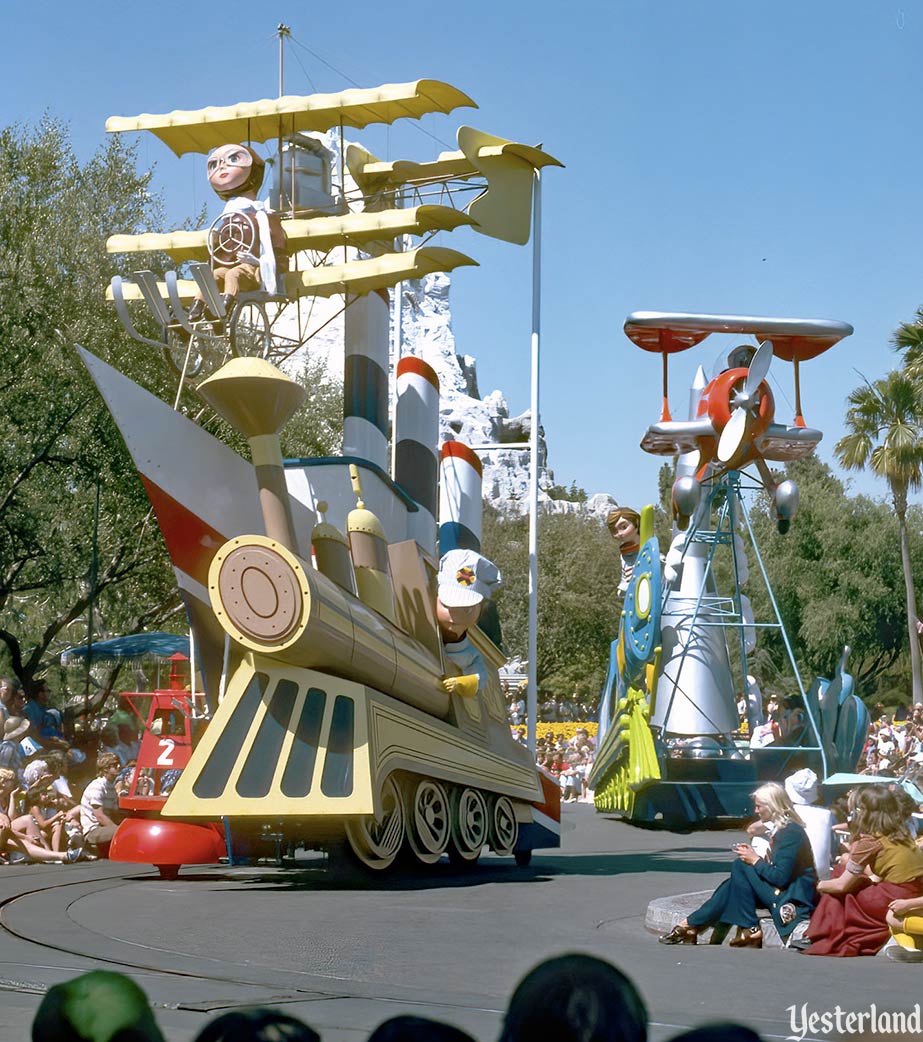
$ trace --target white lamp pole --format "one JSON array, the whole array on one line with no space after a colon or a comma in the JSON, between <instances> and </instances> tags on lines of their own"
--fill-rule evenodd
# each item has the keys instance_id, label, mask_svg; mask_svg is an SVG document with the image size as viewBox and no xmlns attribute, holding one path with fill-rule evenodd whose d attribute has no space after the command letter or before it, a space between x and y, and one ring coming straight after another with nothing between
<instances>
[{"instance_id":1,"label":"white lamp pole","mask_svg":"<svg viewBox=\"0 0 923 1042\"><path fill-rule=\"evenodd\" d=\"M541 170L536 168L533 207L533 274L532 297L530 470L529 535L528 665L527 690L527 743L534 755L536 750L537 696L538 531L538 517L539 431L540 422L539 399L540 375L541 259Z\"/></svg>"}]
</instances>

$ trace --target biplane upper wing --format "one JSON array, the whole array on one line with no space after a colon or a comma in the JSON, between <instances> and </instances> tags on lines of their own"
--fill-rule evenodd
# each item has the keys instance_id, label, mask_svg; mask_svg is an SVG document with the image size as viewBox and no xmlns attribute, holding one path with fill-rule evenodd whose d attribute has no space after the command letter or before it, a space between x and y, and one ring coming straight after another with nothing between
<instances>
[{"instance_id":1,"label":"biplane upper wing","mask_svg":"<svg viewBox=\"0 0 923 1042\"><path fill-rule=\"evenodd\" d=\"M759 342L772 341L775 356L788 361L804 361L820 354L853 332L853 327L846 322L824 319L792 319L767 317L638 311L629 315L624 322L625 334L638 346L645 350L661 353L671 353L687 349L699 343L712 333L753 335Z\"/></svg>"},{"instance_id":2,"label":"biplane upper wing","mask_svg":"<svg viewBox=\"0 0 923 1042\"><path fill-rule=\"evenodd\" d=\"M360 128L376 123L389 124L400 118L417 118L432 113L447 113L461 106L477 107L474 101L460 90L441 81L425 79L401 84L389 84L367 89L352 89L335 94L291 95L235 105L123 117L113 116L106 120L107 132L149 131L159 138L178 156L191 152L206 153L217 146L235 141L262 142L298 132L323 132L341 125Z\"/></svg>"}]
</instances>

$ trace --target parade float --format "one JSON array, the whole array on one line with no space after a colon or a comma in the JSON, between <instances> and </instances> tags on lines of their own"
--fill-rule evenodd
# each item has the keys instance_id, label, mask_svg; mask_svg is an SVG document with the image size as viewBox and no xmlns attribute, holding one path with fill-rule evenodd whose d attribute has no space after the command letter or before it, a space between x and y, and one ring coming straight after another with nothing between
<instances>
[{"instance_id":1,"label":"parade float","mask_svg":"<svg viewBox=\"0 0 923 1042\"><path fill-rule=\"evenodd\" d=\"M826 351L853 331L850 325L837 321L647 312L635 312L625 320L625 333L636 347L662 355L663 388L660 419L646 431L640 447L649 453L677 458L672 497L674 538L664 558L653 530L653 507L641 511L638 531L629 534L630 558L622 561L626 582L618 638L613 642L607 679L602 693L598 750L589 780L597 808L636 821L678 826L744 816L751 810L750 793L761 781L780 780L801 767L812 767L821 779L854 770L868 736L869 716L846 669L848 647L834 676L803 685L755 537L747 502L757 493L767 496L778 533L784 537L799 506L796 483L774 473L771 465L804 458L814 452L823 434L805 423L801 403L800 364ZM740 741L738 703L745 700L750 735L765 723L758 688L747 667L760 629L776 629L786 650L791 688L803 707L804 724L796 734L761 745ZM710 381L700 365L691 388L688 419L672 419L668 395L668 356L695 347L714 333L753 337L754 343L737 345L720 357ZM793 366L795 414L791 424L778 421L768 375L778 360ZM756 620L746 589L751 574L765 585L772 617Z\"/></svg>"},{"instance_id":2,"label":"parade float","mask_svg":"<svg viewBox=\"0 0 923 1042\"><path fill-rule=\"evenodd\" d=\"M80 354L120 429L154 508L192 628L211 718L154 821L149 815L121 827L111 849L116 859L151 861L143 831L157 832L157 864L168 865L171 827L178 837L175 865L187 860L180 849L197 823L210 843L218 820L236 837L259 834L268 820L287 845L347 849L366 869L387 870L403 851L419 864L432 864L446 854L459 865L475 863L484 847L527 865L535 848L560 845L558 785L535 768L530 752L512 739L498 675L504 656L479 618L481 596L466 598L463 588L482 589L480 460L473 449L455 440L439 445L439 380L422 358L389 355L389 290L403 281L477 262L456 250L430 245L399 249L396 241L464 226L511 243L529 241L536 173L557 160L540 150L462 126L457 149L425 162L382 162L345 138L344 131L474 104L445 82L419 82L108 120L110 132L149 131L176 154L206 153L208 180L226 206L208 231L112 235L108 250L127 256L161 250L174 264L113 279L108 291L126 332L140 344L162 350L179 378L174 403L162 401L82 348ZM344 435L340 457L283 459L278 434L310 393L277 366L311 338L298 306L304 299L340 297L344 334ZM183 385L201 376L197 395L248 441L248 461L182 413ZM304 206L299 199L299 170L323 151L315 135L339 130L339 148ZM455 184L469 205L404 205L423 189ZM259 200L264 162L254 145L275 139L274 208ZM466 628L451 630L444 617L468 608ZM463 589L446 607L448 588Z\"/></svg>"}]
</instances>

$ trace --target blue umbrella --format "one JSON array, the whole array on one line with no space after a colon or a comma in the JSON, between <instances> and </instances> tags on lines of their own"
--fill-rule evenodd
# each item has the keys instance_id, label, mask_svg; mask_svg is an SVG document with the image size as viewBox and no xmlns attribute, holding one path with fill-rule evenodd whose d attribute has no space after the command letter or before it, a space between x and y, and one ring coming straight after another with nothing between
<instances>
[{"instance_id":1,"label":"blue umbrella","mask_svg":"<svg viewBox=\"0 0 923 1042\"><path fill-rule=\"evenodd\" d=\"M189 654L189 639L175 634L162 632L136 634L113 638L66 650L61 656L62 665L86 661L89 656L91 662L116 661L128 659L157 658L168 658L177 653Z\"/></svg>"}]
</instances>

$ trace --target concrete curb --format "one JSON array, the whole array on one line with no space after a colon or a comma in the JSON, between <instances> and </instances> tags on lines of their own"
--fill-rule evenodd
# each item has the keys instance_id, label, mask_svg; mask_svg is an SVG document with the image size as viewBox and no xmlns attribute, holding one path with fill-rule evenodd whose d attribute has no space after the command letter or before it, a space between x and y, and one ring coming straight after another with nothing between
<instances>
[{"instance_id":1,"label":"concrete curb","mask_svg":"<svg viewBox=\"0 0 923 1042\"><path fill-rule=\"evenodd\" d=\"M667 933L689 914L701 905L711 895L712 891L700 891L687 893L656 899L649 903L645 916L645 929L658 934ZM763 948L784 948L773 920L767 915L759 917L763 933ZM711 930L702 931L701 938L710 944ZM733 929L728 935L724 943L733 936Z\"/></svg>"}]
</instances>

